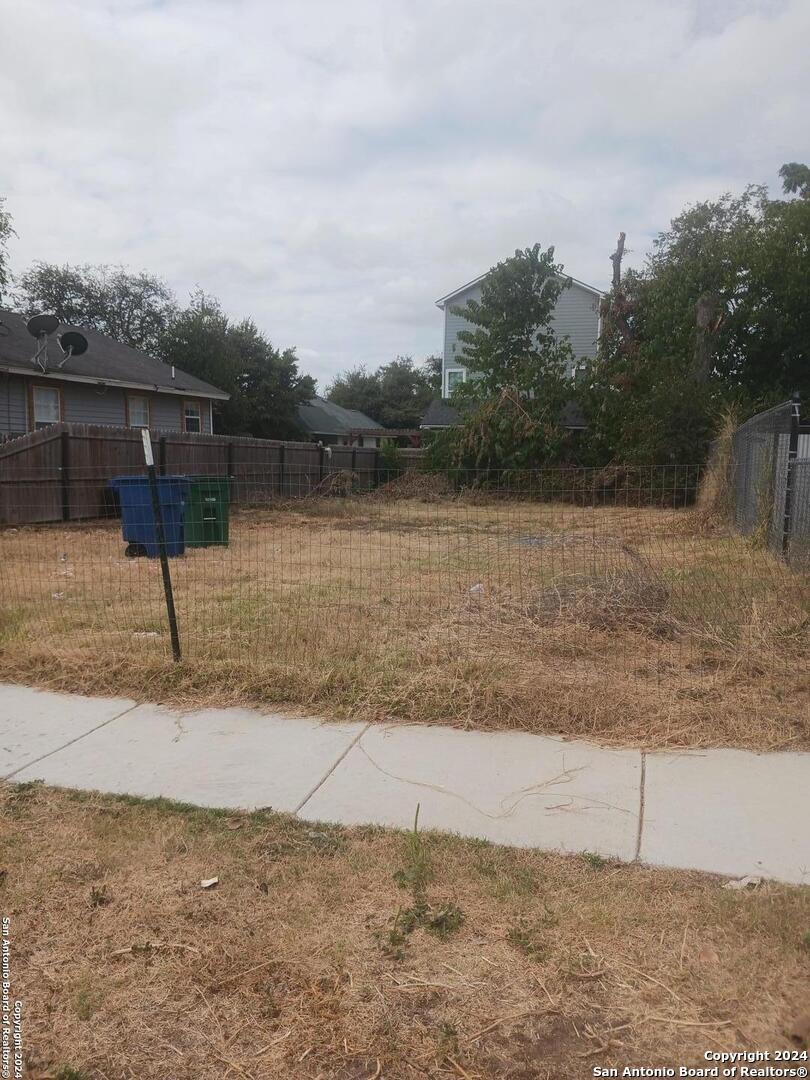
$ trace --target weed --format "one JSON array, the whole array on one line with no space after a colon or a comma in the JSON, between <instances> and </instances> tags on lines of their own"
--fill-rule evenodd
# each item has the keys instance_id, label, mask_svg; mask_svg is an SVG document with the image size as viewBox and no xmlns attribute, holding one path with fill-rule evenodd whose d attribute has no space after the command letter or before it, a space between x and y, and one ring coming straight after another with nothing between
<instances>
[{"instance_id":1,"label":"weed","mask_svg":"<svg viewBox=\"0 0 810 1080\"><path fill-rule=\"evenodd\" d=\"M290 822L283 838L263 846L262 853L270 859L278 859L290 856L314 854L325 857L335 856L344 852L345 844L340 828L326 826L316 829L297 826L296 822Z\"/></svg>"},{"instance_id":2,"label":"weed","mask_svg":"<svg viewBox=\"0 0 810 1080\"><path fill-rule=\"evenodd\" d=\"M459 1052L459 1046L458 1031L454 1025L446 1021L440 1023L439 1032L439 1037L437 1041L437 1051L439 1055L443 1057L448 1056L456 1057Z\"/></svg>"},{"instance_id":3,"label":"weed","mask_svg":"<svg viewBox=\"0 0 810 1080\"><path fill-rule=\"evenodd\" d=\"M94 908L107 905L111 903L112 899L108 892L105 885L99 886L92 886L90 892L88 900L90 906Z\"/></svg>"},{"instance_id":4,"label":"weed","mask_svg":"<svg viewBox=\"0 0 810 1080\"><path fill-rule=\"evenodd\" d=\"M42 787L42 782L38 780L18 783L13 783L9 785L6 801L8 813L15 817L24 815L37 799L39 792Z\"/></svg>"},{"instance_id":5,"label":"weed","mask_svg":"<svg viewBox=\"0 0 810 1080\"><path fill-rule=\"evenodd\" d=\"M424 896L427 884L433 879L433 872L430 862L428 850L418 831L418 823L420 807L417 803L413 829L407 834L405 846L405 867L395 872L393 876L395 881L403 888L409 890L415 898Z\"/></svg>"},{"instance_id":6,"label":"weed","mask_svg":"<svg viewBox=\"0 0 810 1080\"><path fill-rule=\"evenodd\" d=\"M463 911L453 902L446 902L434 912L429 913L422 924L428 933L444 940L454 933L463 925L465 918Z\"/></svg>"},{"instance_id":7,"label":"weed","mask_svg":"<svg viewBox=\"0 0 810 1080\"><path fill-rule=\"evenodd\" d=\"M593 870L600 870L609 865L609 861L597 853L587 851L582 852L582 857L585 863Z\"/></svg>"},{"instance_id":8,"label":"weed","mask_svg":"<svg viewBox=\"0 0 810 1080\"><path fill-rule=\"evenodd\" d=\"M414 903L408 907L400 906L393 921L393 926L387 933L378 932L377 936L384 954L398 960L404 959L404 948L407 938L415 929L420 928L442 940L446 939L460 928L465 919L464 913L454 902L448 901L437 907L432 906L426 896L427 885L434 878L428 848L418 831L419 805L417 805L413 829L407 834L405 846L405 866L393 874L394 879L402 888L410 890Z\"/></svg>"},{"instance_id":9,"label":"weed","mask_svg":"<svg viewBox=\"0 0 810 1080\"><path fill-rule=\"evenodd\" d=\"M101 1006L102 1002L102 996L98 990L84 983L76 992L73 999L73 1005L76 1016L83 1021L91 1019Z\"/></svg>"},{"instance_id":10,"label":"weed","mask_svg":"<svg viewBox=\"0 0 810 1080\"><path fill-rule=\"evenodd\" d=\"M529 959L536 962L542 961L547 956L547 949L538 939L536 929L529 926L525 920L521 920L507 931L506 938L509 944L525 955Z\"/></svg>"},{"instance_id":11,"label":"weed","mask_svg":"<svg viewBox=\"0 0 810 1080\"><path fill-rule=\"evenodd\" d=\"M384 955L390 959L401 962L405 957L405 950L406 936L414 928L404 916L401 906L395 915L392 928L388 931L379 930L374 935L377 940Z\"/></svg>"},{"instance_id":12,"label":"weed","mask_svg":"<svg viewBox=\"0 0 810 1080\"><path fill-rule=\"evenodd\" d=\"M63 1066L55 1073L54 1080L90 1080L89 1076L85 1073L74 1069L68 1066Z\"/></svg>"}]
</instances>

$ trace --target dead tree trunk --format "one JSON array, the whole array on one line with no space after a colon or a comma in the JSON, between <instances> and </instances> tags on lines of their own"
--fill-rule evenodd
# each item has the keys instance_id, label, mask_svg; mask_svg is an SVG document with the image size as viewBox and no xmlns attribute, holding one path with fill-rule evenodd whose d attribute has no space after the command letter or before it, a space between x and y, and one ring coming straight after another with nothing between
<instances>
[{"instance_id":1,"label":"dead tree trunk","mask_svg":"<svg viewBox=\"0 0 810 1080\"><path fill-rule=\"evenodd\" d=\"M707 292L701 295L695 305L695 325L696 329L693 373L697 382L702 383L707 382L711 373L713 358L713 340L725 321L721 298L715 294Z\"/></svg>"},{"instance_id":2,"label":"dead tree trunk","mask_svg":"<svg viewBox=\"0 0 810 1080\"><path fill-rule=\"evenodd\" d=\"M619 291L621 284L621 265L624 252L626 235L623 231L619 234L616 251L610 257L613 264L613 270L612 285L614 292Z\"/></svg>"},{"instance_id":3,"label":"dead tree trunk","mask_svg":"<svg viewBox=\"0 0 810 1080\"><path fill-rule=\"evenodd\" d=\"M613 265L612 286L611 294L602 303L602 309L603 324L607 326L612 323L620 335L622 350L626 352L630 350L634 342L634 336L628 317L632 313L633 305L625 295L622 283L621 270L626 238L625 232L621 232L618 238L616 251L609 256Z\"/></svg>"}]
</instances>

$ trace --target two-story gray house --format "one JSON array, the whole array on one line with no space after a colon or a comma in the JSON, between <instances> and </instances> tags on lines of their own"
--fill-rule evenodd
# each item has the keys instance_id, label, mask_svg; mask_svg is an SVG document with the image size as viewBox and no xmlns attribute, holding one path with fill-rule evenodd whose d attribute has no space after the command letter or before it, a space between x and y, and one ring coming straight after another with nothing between
<instances>
[{"instance_id":1,"label":"two-story gray house","mask_svg":"<svg viewBox=\"0 0 810 1080\"><path fill-rule=\"evenodd\" d=\"M552 322L556 335L569 339L576 359L595 358L600 330L600 304L604 294L600 290L566 274L572 285L562 291L555 307ZM435 303L444 313L444 337L442 375L442 399L448 399L459 382L466 380L470 374L463 361L464 344L458 339L459 331L475 328L452 309L466 306L469 300L480 300L485 274L439 298ZM423 419L422 428L451 426L458 420L455 411L440 403L433 403Z\"/></svg>"},{"instance_id":2,"label":"two-story gray house","mask_svg":"<svg viewBox=\"0 0 810 1080\"><path fill-rule=\"evenodd\" d=\"M90 329L81 329L88 347L81 355L65 355L58 339L69 327L60 326L47 340L47 350L35 359L40 343L28 333L23 316L0 309L0 439L11 438L63 421L126 427L145 427L169 432L212 433L212 402L228 400L228 394L196 377Z\"/></svg>"}]
</instances>

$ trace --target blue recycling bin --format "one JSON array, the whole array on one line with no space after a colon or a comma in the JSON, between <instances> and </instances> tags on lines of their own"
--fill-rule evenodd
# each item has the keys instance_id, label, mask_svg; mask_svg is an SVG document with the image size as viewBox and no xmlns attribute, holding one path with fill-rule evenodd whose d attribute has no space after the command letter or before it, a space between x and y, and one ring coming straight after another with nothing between
<instances>
[{"instance_id":1,"label":"blue recycling bin","mask_svg":"<svg viewBox=\"0 0 810 1080\"><path fill-rule=\"evenodd\" d=\"M149 477L144 475L114 477L109 482L110 488L117 493L121 510L123 539L128 543L124 553L130 557L141 556L156 557L160 555ZM184 554L184 517L185 497L189 482L184 476L170 475L157 477L157 481L164 534L166 552L169 557Z\"/></svg>"}]
</instances>

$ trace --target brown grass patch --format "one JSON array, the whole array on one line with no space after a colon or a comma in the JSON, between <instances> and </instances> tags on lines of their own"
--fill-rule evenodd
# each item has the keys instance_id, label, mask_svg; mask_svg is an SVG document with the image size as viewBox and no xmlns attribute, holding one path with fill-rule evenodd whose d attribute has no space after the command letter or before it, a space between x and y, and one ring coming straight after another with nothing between
<instances>
[{"instance_id":1,"label":"brown grass patch","mask_svg":"<svg viewBox=\"0 0 810 1080\"><path fill-rule=\"evenodd\" d=\"M0 618L0 677L59 689L130 695L190 707L213 704L304 707L328 716L547 732L627 745L810 748L808 638L810 603L808 580L719 526L699 531L691 511L574 506L520 502L355 497L310 499L233 514L230 548L193 549L171 562L184 656L181 666L171 663L159 566L156 560L126 559L116 523L0 531L0 572L4 604Z\"/></svg>"},{"instance_id":2,"label":"brown grass patch","mask_svg":"<svg viewBox=\"0 0 810 1080\"><path fill-rule=\"evenodd\" d=\"M46 1080L69 1068L86 1080L329 1078L352 1080L430 1076L572 1080L592 1075L593 1066L700 1065L703 1050L788 1049L792 1019L810 1006L810 890L769 884L748 892L729 891L712 876L617 865L593 856L560 856L507 849L445 837L317 826L270 813L232 814L136 800L57 792L34 784L0 788L5 877L0 888L11 923L12 996L22 999L30 1080ZM199 880L216 875L220 885L203 891Z\"/></svg>"}]
</instances>

